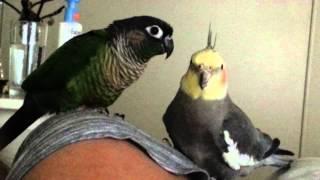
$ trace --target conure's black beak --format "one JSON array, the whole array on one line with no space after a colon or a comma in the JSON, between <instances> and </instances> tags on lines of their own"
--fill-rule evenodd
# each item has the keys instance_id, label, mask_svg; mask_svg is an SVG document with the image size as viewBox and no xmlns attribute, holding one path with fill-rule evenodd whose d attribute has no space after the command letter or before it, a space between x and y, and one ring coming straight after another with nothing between
<instances>
[{"instance_id":1,"label":"conure's black beak","mask_svg":"<svg viewBox=\"0 0 320 180\"><path fill-rule=\"evenodd\" d=\"M174 48L174 44L173 40L170 35L169 35L165 37L164 40L164 47L166 54L167 52L166 56L166 60L172 53Z\"/></svg>"},{"instance_id":2,"label":"conure's black beak","mask_svg":"<svg viewBox=\"0 0 320 180\"><path fill-rule=\"evenodd\" d=\"M210 71L204 69L200 69L199 85L201 89L204 89L207 85L211 76L212 75Z\"/></svg>"}]
</instances>

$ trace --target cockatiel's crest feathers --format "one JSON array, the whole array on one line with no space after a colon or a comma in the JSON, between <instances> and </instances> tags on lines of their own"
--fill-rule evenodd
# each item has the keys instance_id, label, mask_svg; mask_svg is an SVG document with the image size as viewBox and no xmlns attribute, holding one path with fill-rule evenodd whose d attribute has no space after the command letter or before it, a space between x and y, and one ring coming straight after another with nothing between
<instances>
[{"instance_id":1,"label":"cockatiel's crest feathers","mask_svg":"<svg viewBox=\"0 0 320 180\"><path fill-rule=\"evenodd\" d=\"M207 47L206 48L210 49L214 49L216 44L216 34L214 39L214 43L212 46L212 36L211 23L209 25L208 39L207 42Z\"/></svg>"},{"instance_id":2,"label":"cockatiel's crest feathers","mask_svg":"<svg viewBox=\"0 0 320 180\"><path fill-rule=\"evenodd\" d=\"M209 27L208 39L207 43L207 47L196 52L192 55L191 59L190 66L187 72L183 77L181 83L181 90L185 92L189 96L193 99L201 98L205 100L217 100L225 98L227 94L227 74L225 68L225 64L223 59L218 52L214 51L214 45L212 46L211 40L212 34L211 27Z\"/></svg>"},{"instance_id":3,"label":"cockatiel's crest feathers","mask_svg":"<svg viewBox=\"0 0 320 180\"><path fill-rule=\"evenodd\" d=\"M202 65L213 68L214 69L218 67L221 67L222 64L224 64L224 60L223 59L218 52L217 52L212 49L206 48L197 52L192 55L192 60L191 60L194 65Z\"/></svg>"},{"instance_id":4,"label":"cockatiel's crest feathers","mask_svg":"<svg viewBox=\"0 0 320 180\"><path fill-rule=\"evenodd\" d=\"M212 43L212 33L211 28L211 24L210 22L209 28L208 37L207 44L207 48L209 48L213 49L213 47L211 43Z\"/></svg>"},{"instance_id":5,"label":"cockatiel's crest feathers","mask_svg":"<svg viewBox=\"0 0 320 180\"><path fill-rule=\"evenodd\" d=\"M187 94L194 99L201 98L205 100L216 100L225 98L227 94L227 77L226 72L224 67L225 65L223 58L219 54L219 53L210 48L205 48L193 54L191 59L191 63L189 68L187 72L183 77L181 83L181 89Z\"/></svg>"},{"instance_id":6,"label":"cockatiel's crest feathers","mask_svg":"<svg viewBox=\"0 0 320 180\"><path fill-rule=\"evenodd\" d=\"M212 68L221 67L221 66L224 62L222 58L214 49L216 42L216 35L215 37L213 46L212 43L212 35L211 24L210 22L208 34L207 44L206 48L203 49L196 52L192 55L191 62L192 63L195 65L203 65Z\"/></svg>"}]
</instances>

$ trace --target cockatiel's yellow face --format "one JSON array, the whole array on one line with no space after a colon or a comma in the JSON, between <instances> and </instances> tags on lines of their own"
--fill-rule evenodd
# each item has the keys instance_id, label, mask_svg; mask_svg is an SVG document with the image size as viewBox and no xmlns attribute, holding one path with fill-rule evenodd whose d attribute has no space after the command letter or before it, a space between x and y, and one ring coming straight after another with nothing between
<instances>
[{"instance_id":1,"label":"cockatiel's yellow face","mask_svg":"<svg viewBox=\"0 0 320 180\"><path fill-rule=\"evenodd\" d=\"M189 68L185 75L182 77L181 84L181 89L192 98L195 99L201 98L205 100L217 100L225 98L227 94L227 75L224 62L221 56L214 49L210 48L206 48L206 49L199 51L192 55L192 57Z\"/></svg>"}]
</instances>

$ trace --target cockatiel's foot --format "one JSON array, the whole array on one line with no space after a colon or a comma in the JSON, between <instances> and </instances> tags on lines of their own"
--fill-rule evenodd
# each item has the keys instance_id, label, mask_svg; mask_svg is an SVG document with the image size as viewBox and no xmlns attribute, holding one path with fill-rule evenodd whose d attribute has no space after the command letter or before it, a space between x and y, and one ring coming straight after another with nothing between
<instances>
[{"instance_id":1,"label":"cockatiel's foot","mask_svg":"<svg viewBox=\"0 0 320 180\"><path fill-rule=\"evenodd\" d=\"M162 138L162 142L171 147L173 147L173 146L169 139L167 138Z\"/></svg>"},{"instance_id":2,"label":"cockatiel's foot","mask_svg":"<svg viewBox=\"0 0 320 180\"><path fill-rule=\"evenodd\" d=\"M125 114L117 113L115 113L115 116L121 118L123 120L125 120Z\"/></svg>"}]
</instances>

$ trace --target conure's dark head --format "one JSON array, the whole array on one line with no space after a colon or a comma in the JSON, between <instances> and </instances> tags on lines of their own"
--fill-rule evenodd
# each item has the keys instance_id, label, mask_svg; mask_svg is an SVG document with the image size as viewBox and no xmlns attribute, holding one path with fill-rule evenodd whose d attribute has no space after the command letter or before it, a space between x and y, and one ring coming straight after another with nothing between
<instances>
[{"instance_id":1,"label":"conure's dark head","mask_svg":"<svg viewBox=\"0 0 320 180\"><path fill-rule=\"evenodd\" d=\"M153 56L162 54L166 53L166 59L170 56L174 48L174 45L172 37L173 31L172 27L166 22L157 18L149 16L136 16L127 19L119 20L115 21L111 26L114 32L118 39L119 43L122 43L123 48L131 47L139 57L147 61Z\"/></svg>"}]
</instances>

